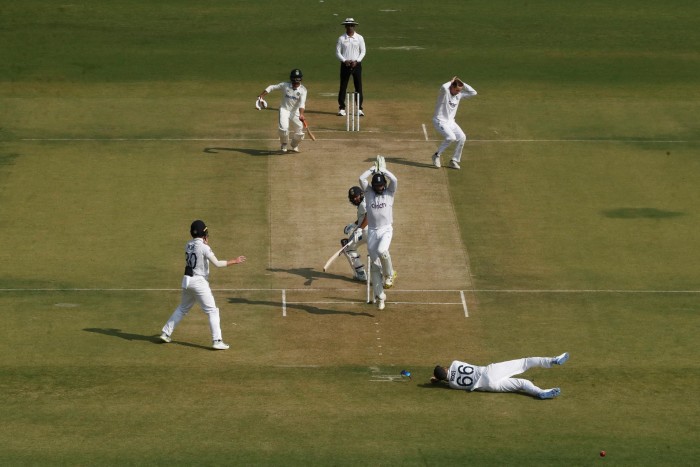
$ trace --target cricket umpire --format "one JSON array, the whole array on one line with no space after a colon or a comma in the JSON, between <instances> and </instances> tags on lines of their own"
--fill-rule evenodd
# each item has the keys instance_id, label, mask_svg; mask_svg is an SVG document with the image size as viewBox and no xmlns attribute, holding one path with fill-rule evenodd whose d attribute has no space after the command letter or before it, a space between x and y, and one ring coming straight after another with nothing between
<instances>
[{"instance_id":1,"label":"cricket umpire","mask_svg":"<svg viewBox=\"0 0 700 467\"><path fill-rule=\"evenodd\" d=\"M359 93L359 115L364 117L363 106L362 73L362 60L364 59L366 52L365 42L363 37L354 30L358 24L353 18L346 18L342 24L346 27L346 32L338 38L336 46L336 57L340 62L340 85L338 97L339 110L337 115L342 116L346 116L345 102L348 83L352 75L355 92Z\"/></svg>"}]
</instances>

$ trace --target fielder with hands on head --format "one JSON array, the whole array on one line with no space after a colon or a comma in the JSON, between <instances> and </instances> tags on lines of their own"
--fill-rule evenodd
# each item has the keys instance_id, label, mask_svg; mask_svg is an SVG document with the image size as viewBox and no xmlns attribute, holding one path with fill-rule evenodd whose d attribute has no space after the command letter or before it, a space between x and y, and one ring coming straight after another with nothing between
<instances>
[{"instance_id":1,"label":"fielder with hands on head","mask_svg":"<svg viewBox=\"0 0 700 467\"><path fill-rule=\"evenodd\" d=\"M256 108L260 109L262 103L262 107L266 107L264 97L269 93L275 90L282 90L283 94L281 100L279 110L279 135L281 146L281 151L286 154L290 140L290 132L291 134L291 150L296 153L300 152L299 145L304 138L304 113L307 95L307 90L302 84L303 75L300 69L293 69L290 73L290 81L268 86L265 89L257 98Z\"/></svg>"},{"instance_id":2,"label":"fielder with hands on head","mask_svg":"<svg viewBox=\"0 0 700 467\"><path fill-rule=\"evenodd\" d=\"M392 260L389 250L393 234L393 205L398 183L396 176L387 169L384 156L378 155L375 165L361 174L359 178L360 185L365 194L368 227L367 245L371 263L370 270L370 277L373 289L375 302L380 310L385 308L386 295L384 289L392 288L397 274L393 267ZM366 181L371 175L371 182Z\"/></svg>"},{"instance_id":3,"label":"fielder with hands on head","mask_svg":"<svg viewBox=\"0 0 700 467\"><path fill-rule=\"evenodd\" d=\"M439 365L434 368L433 376L430 381L434 384L447 383L450 388L471 391L494 392L521 392L542 399L551 399L559 396L561 392L560 388L541 389L528 380L520 378L513 378L513 376L521 374L533 367L550 368L554 365L563 365L570 357L566 352L556 357L532 357L491 364L484 367L456 360L454 360L448 369Z\"/></svg>"},{"instance_id":4,"label":"fielder with hands on head","mask_svg":"<svg viewBox=\"0 0 700 467\"><path fill-rule=\"evenodd\" d=\"M440 158L442 154L452 143L456 142L456 147L449 166L455 169L460 169L460 164L462 153L467 137L455 120L456 113L461 99L469 98L478 94L471 86L465 83L455 76L449 81L442 85L438 95L433 118L433 124L437 131L442 135L444 139L437 150L432 157L433 165L438 168L441 167L441 163Z\"/></svg>"},{"instance_id":5,"label":"fielder with hands on head","mask_svg":"<svg viewBox=\"0 0 700 467\"><path fill-rule=\"evenodd\" d=\"M351 204L356 207L356 221L345 226L344 232L347 237L341 240L341 246L347 246L344 253L350 264L355 279L362 281L367 281L365 269L360 256L357 250L359 246L367 243L367 224L368 226L366 203L363 190L357 186L352 186L348 192L348 198Z\"/></svg>"},{"instance_id":6,"label":"fielder with hands on head","mask_svg":"<svg viewBox=\"0 0 700 467\"><path fill-rule=\"evenodd\" d=\"M226 350L230 346L223 342L220 324L220 316L209 283L209 262L220 268L242 263L246 261L246 257L242 256L228 260L218 260L208 244L209 229L202 220L196 220L191 224L190 231L192 238L185 246L185 269L181 285L182 290L180 303L162 328L161 341L168 343L172 341L171 336L176 326L188 313L196 301L208 317L213 343L212 347L216 350Z\"/></svg>"},{"instance_id":7,"label":"fielder with hands on head","mask_svg":"<svg viewBox=\"0 0 700 467\"><path fill-rule=\"evenodd\" d=\"M366 54L366 50L364 38L354 30L358 24L353 18L347 18L341 24L345 26L346 32L338 38L336 45L336 57L340 62L340 85L338 97L339 110L337 115L342 116L346 116L345 102L348 83L352 75L355 92L359 93L359 115L364 117L363 107L362 68L362 61Z\"/></svg>"}]
</instances>

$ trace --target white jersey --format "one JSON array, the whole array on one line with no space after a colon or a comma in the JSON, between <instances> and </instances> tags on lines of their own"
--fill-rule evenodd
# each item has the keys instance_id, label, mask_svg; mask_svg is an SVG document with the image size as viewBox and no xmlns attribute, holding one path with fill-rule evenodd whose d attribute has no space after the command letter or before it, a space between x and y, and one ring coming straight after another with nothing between
<instances>
[{"instance_id":1,"label":"white jersey","mask_svg":"<svg viewBox=\"0 0 700 467\"><path fill-rule=\"evenodd\" d=\"M280 110L284 109L290 112L290 114L294 115L298 114L300 108L305 108L305 106L307 95L307 90L301 83L297 89L294 89L291 82L283 82L278 84L268 86L265 90L268 94L272 91L281 89L283 93L280 104Z\"/></svg>"},{"instance_id":2,"label":"white jersey","mask_svg":"<svg viewBox=\"0 0 700 467\"><path fill-rule=\"evenodd\" d=\"M485 368L480 366L476 366L462 361L453 361L448 371L448 383L451 388L472 391L479 387L478 384Z\"/></svg>"},{"instance_id":3,"label":"white jersey","mask_svg":"<svg viewBox=\"0 0 700 467\"><path fill-rule=\"evenodd\" d=\"M474 97L477 93L472 87L465 83L463 89L457 94L453 96L450 91L451 80L441 86L436 103L433 119L435 120L448 122L450 121L454 121L459 104L460 99Z\"/></svg>"},{"instance_id":4,"label":"white jersey","mask_svg":"<svg viewBox=\"0 0 700 467\"><path fill-rule=\"evenodd\" d=\"M387 226L393 225L393 208L394 198L398 183L396 178L390 171L386 170L383 172L387 179L387 187L381 195L377 195L366 179L372 172L368 170L360 176L359 180L362 188L365 193L365 199L367 212L368 226L369 229L376 229Z\"/></svg>"},{"instance_id":5,"label":"white jersey","mask_svg":"<svg viewBox=\"0 0 700 467\"><path fill-rule=\"evenodd\" d=\"M185 259L186 263L185 272L185 276L202 276L208 280L209 272L209 264L210 260L216 267L225 267L228 261L222 260L218 260L209 246L205 244L202 238L194 238L186 244L185 251Z\"/></svg>"},{"instance_id":6,"label":"white jersey","mask_svg":"<svg viewBox=\"0 0 700 467\"><path fill-rule=\"evenodd\" d=\"M347 60L362 62L366 52L365 42L363 37L359 33L355 33L351 36L349 36L345 33L339 37L336 47L336 56L339 61L343 62Z\"/></svg>"}]
</instances>

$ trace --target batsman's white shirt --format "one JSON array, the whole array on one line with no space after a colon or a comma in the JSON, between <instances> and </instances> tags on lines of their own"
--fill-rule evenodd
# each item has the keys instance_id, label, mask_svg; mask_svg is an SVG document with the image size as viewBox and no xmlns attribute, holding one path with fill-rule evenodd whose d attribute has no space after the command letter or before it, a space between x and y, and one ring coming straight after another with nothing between
<instances>
[{"instance_id":1,"label":"batsman's white shirt","mask_svg":"<svg viewBox=\"0 0 700 467\"><path fill-rule=\"evenodd\" d=\"M307 95L307 90L303 85L299 85L298 89L294 89L291 82L283 82L275 85L268 86L265 90L268 94L272 91L277 90L282 90L282 96L280 104L280 110L285 110L294 116L298 115L300 108L305 108L305 106Z\"/></svg>"},{"instance_id":2,"label":"batsman's white shirt","mask_svg":"<svg viewBox=\"0 0 700 467\"><path fill-rule=\"evenodd\" d=\"M373 173L371 169L364 172L359 179L362 188L365 193L365 200L367 209L368 229L377 229L393 225L393 207L395 194L397 189L398 181L394 174L387 170L383 172L387 179L388 183L386 188L380 196L372 189L370 183L366 180Z\"/></svg>"},{"instance_id":3,"label":"batsman's white shirt","mask_svg":"<svg viewBox=\"0 0 700 467\"><path fill-rule=\"evenodd\" d=\"M363 199L359 205L357 207L357 219L355 223L359 226L362 224L367 213L366 200L367 199ZM367 227L365 227L364 231L366 232Z\"/></svg>"},{"instance_id":4,"label":"batsman's white shirt","mask_svg":"<svg viewBox=\"0 0 700 467\"><path fill-rule=\"evenodd\" d=\"M433 121L438 121L447 122L454 121L460 100L465 98L474 97L477 93L471 86L465 83L461 92L453 96L450 91L451 80L441 86L438 96L433 117Z\"/></svg>"}]
</instances>

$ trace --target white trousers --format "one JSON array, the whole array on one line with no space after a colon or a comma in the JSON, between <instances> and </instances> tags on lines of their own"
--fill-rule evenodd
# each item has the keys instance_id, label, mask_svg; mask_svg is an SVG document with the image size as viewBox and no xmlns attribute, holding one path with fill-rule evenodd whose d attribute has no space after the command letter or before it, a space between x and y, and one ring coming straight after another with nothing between
<instances>
[{"instance_id":1,"label":"white trousers","mask_svg":"<svg viewBox=\"0 0 700 467\"><path fill-rule=\"evenodd\" d=\"M367 238L367 234L363 233L357 241L354 236L347 247L344 253L349 262L352 269L354 277L358 277L359 274L364 274L365 272L361 257L357 250L362 245L367 243L366 236Z\"/></svg>"},{"instance_id":2,"label":"white trousers","mask_svg":"<svg viewBox=\"0 0 700 467\"><path fill-rule=\"evenodd\" d=\"M491 364L485 367L481 376L474 389L476 391L501 392L523 392L532 396L536 396L545 391L528 380L512 377L521 374L533 367L551 368L553 359L550 357L530 357L514 360Z\"/></svg>"},{"instance_id":3,"label":"white trousers","mask_svg":"<svg viewBox=\"0 0 700 467\"><path fill-rule=\"evenodd\" d=\"M368 233L367 246L371 261L374 261L378 259L384 254L388 254L393 234L393 227L389 225L373 229L368 229ZM391 271L385 271L388 275Z\"/></svg>"},{"instance_id":4,"label":"white trousers","mask_svg":"<svg viewBox=\"0 0 700 467\"><path fill-rule=\"evenodd\" d=\"M293 134L293 141L302 141L304 134L303 124L299 118L299 113L292 114L289 110L282 108L279 111L279 128L280 140L282 144L288 144L289 140L289 133Z\"/></svg>"},{"instance_id":5,"label":"white trousers","mask_svg":"<svg viewBox=\"0 0 700 467\"><path fill-rule=\"evenodd\" d=\"M448 121L433 119L433 123L435 128L444 138L437 151L439 157L453 142L457 142L452 159L457 162L461 162L462 153L467 137L467 136L457 124L454 120Z\"/></svg>"},{"instance_id":6,"label":"white trousers","mask_svg":"<svg viewBox=\"0 0 700 467\"><path fill-rule=\"evenodd\" d=\"M368 229L367 248L372 263L371 270L371 281L373 286L374 296L380 297L383 292L383 278L390 277L393 273L393 265L390 257L389 250L393 234L393 227L390 225L374 229Z\"/></svg>"},{"instance_id":7,"label":"white trousers","mask_svg":"<svg viewBox=\"0 0 700 467\"><path fill-rule=\"evenodd\" d=\"M208 280L202 276L193 276L195 277L184 276L182 283L181 303L172 314L164 326L162 332L170 336L178 324L188 313L195 303L199 304L205 314L207 314L213 342L222 339L219 310L216 305Z\"/></svg>"}]
</instances>

